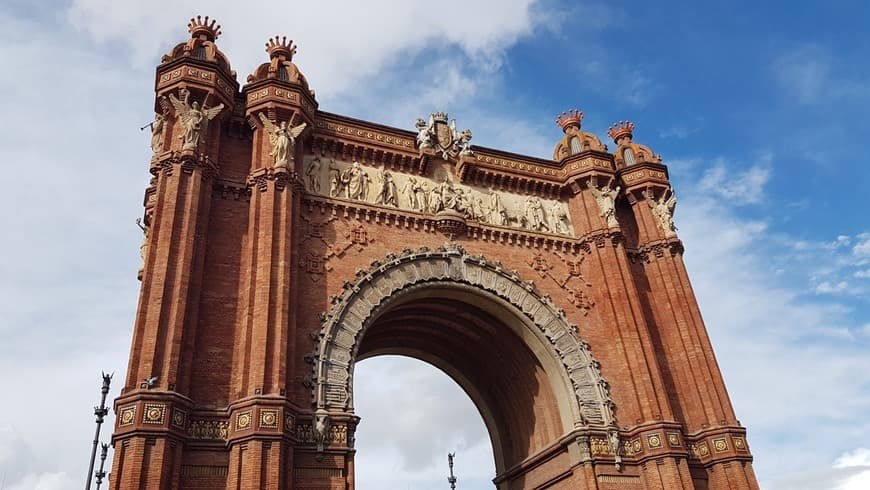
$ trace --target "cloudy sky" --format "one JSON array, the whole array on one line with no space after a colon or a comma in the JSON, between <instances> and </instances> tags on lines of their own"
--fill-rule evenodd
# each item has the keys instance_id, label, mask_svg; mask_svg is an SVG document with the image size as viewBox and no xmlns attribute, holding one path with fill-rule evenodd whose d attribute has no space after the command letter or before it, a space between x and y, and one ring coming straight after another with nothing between
<instances>
[{"instance_id":1,"label":"cloudy sky","mask_svg":"<svg viewBox=\"0 0 870 490\"><path fill-rule=\"evenodd\" d=\"M190 15L209 14L224 24L219 44L243 80L266 56L262 45L272 34L288 35L300 45L296 59L325 110L411 129L414 118L442 109L474 132L474 143L548 158L561 133L552 121L559 112L576 106L585 112L584 128L605 139L608 124L624 118L636 122L635 139L664 156L680 201L676 217L689 271L738 416L748 429L757 473L765 490L870 488L870 224L867 213L870 83L870 38L865 34L870 7L866 1L802 2L642 2L494 0L322 2L199 2L84 0L41 2L6 0L0 6L0 89L5 96L0 141L4 188L0 201L0 375L0 489L74 489L83 484L93 431L92 407L99 399L100 370L116 372L115 395L124 376L139 285L136 279L142 194L148 180L149 136L138 129L152 119L154 67L171 47L187 38L186 23ZM375 358L362 362L356 372L360 490L445 488L446 452L456 450L461 489L492 489L492 453L482 421L470 401L448 377L414 360Z\"/></svg>"}]
</instances>

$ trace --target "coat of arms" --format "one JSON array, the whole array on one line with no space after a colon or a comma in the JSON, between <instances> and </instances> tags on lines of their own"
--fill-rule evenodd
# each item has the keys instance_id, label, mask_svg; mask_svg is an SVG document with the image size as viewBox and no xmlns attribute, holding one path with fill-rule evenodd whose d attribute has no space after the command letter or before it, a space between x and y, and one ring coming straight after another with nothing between
<instances>
[{"instance_id":1,"label":"coat of arms","mask_svg":"<svg viewBox=\"0 0 870 490\"><path fill-rule=\"evenodd\" d=\"M472 133L468 128L460 132L456 129L456 120L452 119L448 124L448 114L443 112L430 113L428 122L421 118L417 119L415 125L418 131L417 142L419 149L431 148L440 153L445 160L452 157L473 155L470 145Z\"/></svg>"}]
</instances>

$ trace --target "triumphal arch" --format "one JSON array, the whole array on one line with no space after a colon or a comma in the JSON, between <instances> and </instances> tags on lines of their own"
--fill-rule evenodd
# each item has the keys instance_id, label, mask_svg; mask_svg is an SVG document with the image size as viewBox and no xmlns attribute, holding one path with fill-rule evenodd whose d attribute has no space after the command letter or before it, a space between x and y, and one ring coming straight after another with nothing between
<instances>
[{"instance_id":1,"label":"triumphal arch","mask_svg":"<svg viewBox=\"0 0 870 490\"><path fill-rule=\"evenodd\" d=\"M115 404L113 488L354 489L354 429L362 422L354 410L354 363L383 353L415 357L440 368L464 388L479 409L491 436L498 489L758 489L743 426L736 420L682 261L683 245L671 220L676 202L666 167L651 149L633 141L633 123L621 121L609 128L615 151L581 128L583 113L574 109L557 116L561 132L552 159L540 159L473 145L471 130L461 129L461 114L430 113L400 129L321 111L311 84L293 61L294 43L273 37L266 45L268 57L241 85L216 43L221 28L205 17L189 22L191 37L164 56L156 74L156 119L152 127L151 183L145 192L140 296L126 383Z\"/></svg>"}]
</instances>

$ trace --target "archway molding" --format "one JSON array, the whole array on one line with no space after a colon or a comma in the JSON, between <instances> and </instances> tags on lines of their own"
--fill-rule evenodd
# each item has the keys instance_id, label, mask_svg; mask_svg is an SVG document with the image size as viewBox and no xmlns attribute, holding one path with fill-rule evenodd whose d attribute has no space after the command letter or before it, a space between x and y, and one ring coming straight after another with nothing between
<instances>
[{"instance_id":1,"label":"archway molding","mask_svg":"<svg viewBox=\"0 0 870 490\"><path fill-rule=\"evenodd\" d=\"M433 249L405 250L399 254L388 254L383 261L374 261L368 270L358 270L355 281L345 283L342 293L331 298L332 310L322 315L322 327L315 356L312 389L313 404L322 418L328 413L353 412L353 368L365 330L376 320L380 308L397 294L432 283L442 287L452 284L498 299L512 307L554 359L559 371L557 380L551 380L557 391L566 394L567 408L572 426L565 427L566 431L581 427L615 430L614 404L609 396L608 385L601 375L598 362L592 358L587 344L578 337L578 327L568 321L563 310L556 307L548 296L540 293L532 281L524 281L516 271L505 270L499 262L490 262L482 256L470 255L461 247L453 244Z\"/></svg>"}]
</instances>

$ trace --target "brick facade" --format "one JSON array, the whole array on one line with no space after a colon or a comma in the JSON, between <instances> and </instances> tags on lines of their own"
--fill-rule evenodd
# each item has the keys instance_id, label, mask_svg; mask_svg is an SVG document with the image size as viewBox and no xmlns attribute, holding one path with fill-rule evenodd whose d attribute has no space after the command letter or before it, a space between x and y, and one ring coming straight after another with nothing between
<instances>
[{"instance_id":1,"label":"brick facade","mask_svg":"<svg viewBox=\"0 0 870 490\"><path fill-rule=\"evenodd\" d=\"M226 57L215 46L220 27L199 18L190 20L191 39L173 49L157 68L156 109L164 124L156 126L145 207L142 285L126 383L117 401L111 488L354 489L354 432L360 420L353 411L353 361L380 354L403 354L426 360L452 376L479 406L494 443L498 489L650 489L758 489L744 430L736 419L682 261L683 246L669 220L673 207L667 169L649 148L632 142L632 124L621 122L610 129L617 149L610 154L596 137L579 129L583 114L573 110L558 119L566 133L550 161L469 145L470 133L456 131L439 112L417 123L417 133L321 112L306 79L292 61L295 46L277 38L266 45L270 56L240 87ZM301 130L298 136L281 139L281 130Z\"/></svg>"}]
</instances>

